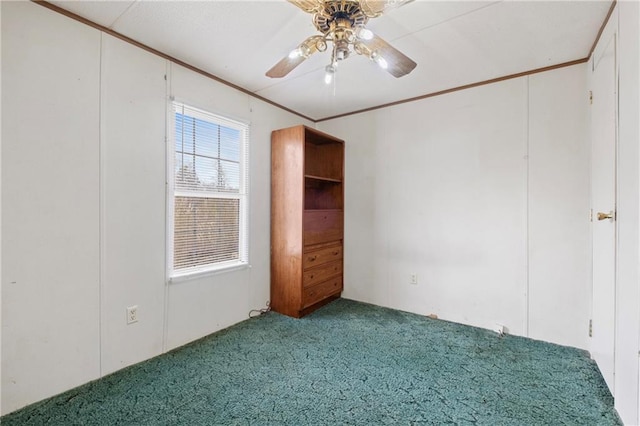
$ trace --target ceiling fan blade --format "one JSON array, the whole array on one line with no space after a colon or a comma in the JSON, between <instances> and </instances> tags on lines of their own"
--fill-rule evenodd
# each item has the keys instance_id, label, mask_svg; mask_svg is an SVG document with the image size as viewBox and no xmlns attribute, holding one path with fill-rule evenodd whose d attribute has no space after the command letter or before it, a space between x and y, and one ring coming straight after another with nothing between
<instances>
[{"instance_id":1,"label":"ceiling fan blade","mask_svg":"<svg viewBox=\"0 0 640 426\"><path fill-rule=\"evenodd\" d=\"M265 75L272 78L281 78L285 76L295 68L307 59L303 56L298 56L294 58L290 58L289 56L285 56L275 65L268 71L267 71Z\"/></svg>"},{"instance_id":2,"label":"ceiling fan blade","mask_svg":"<svg viewBox=\"0 0 640 426\"><path fill-rule=\"evenodd\" d=\"M410 73L417 65L417 63L392 46L380 37L374 35L371 40L361 40L361 43L365 45L371 52L375 52L386 61L387 64L386 71L398 78Z\"/></svg>"},{"instance_id":3,"label":"ceiling fan blade","mask_svg":"<svg viewBox=\"0 0 640 426\"><path fill-rule=\"evenodd\" d=\"M292 4L300 8L305 12L310 13L314 13L320 10L323 6L323 0L287 0Z\"/></svg>"},{"instance_id":4,"label":"ceiling fan blade","mask_svg":"<svg viewBox=\"0 0 640 426\"><path fill-rule=\"evenodd\" d=\"M375 18L390 10L406 5L414 0L360 0L360 8L364 14L370 18Z\"/></svg>"},{"instance_id":5,"label":"ceiling fan blade","mask_svg":"<svg viewBox=\"0 0 640 426\"><path fill-rule=\"evenodd\" d=\"M326 49L326 43L322 36L311 36L303 41L293 52L283 58L266 73L266 76L273 78L281 78L285 76L309 57L320 49ZM298 52L294 55L293 53Z\"/></svg>"}]
</instances>

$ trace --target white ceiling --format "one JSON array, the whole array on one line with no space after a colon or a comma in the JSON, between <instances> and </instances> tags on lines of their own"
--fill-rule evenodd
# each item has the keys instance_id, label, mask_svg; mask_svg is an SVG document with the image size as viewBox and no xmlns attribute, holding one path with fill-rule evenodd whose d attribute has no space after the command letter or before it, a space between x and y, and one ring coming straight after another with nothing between
<instances>
[{"instance_id":1,"label":"white ceiling","mask_svg":"<svg viewBox=\"0 0 640 426\"><path fill-rule=\"evenodd\" d=\"M138 1L51 1L56 5L270 100L316 120L486 80L580 59L587 56L611 5L611 0L587 1L440 1L417 0L369 22L367 27L418 63L417 68L409 75L396 79L362 56L353 55L340 65L334 84L326 86L323 81L324 68L329 62L329 52L315 54L283 79L270 79L264 73L307 37L316 33L310 16L285 0L253 1Z\"/></svg>"}]
</instances>

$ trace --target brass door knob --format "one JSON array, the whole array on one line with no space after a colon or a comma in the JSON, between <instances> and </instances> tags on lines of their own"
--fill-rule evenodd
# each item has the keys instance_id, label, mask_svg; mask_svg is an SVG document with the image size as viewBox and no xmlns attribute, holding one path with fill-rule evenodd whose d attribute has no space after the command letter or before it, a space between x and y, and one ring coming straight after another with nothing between
<instances>
[{"instance_id":1,"label":"brass door knob","mask_svg":"<svg viewBox=\"0 0 640 426\"><path fill-rule=\"evenodd\" d=\"M615 218L615 214L613 210L608 213L598 212L597 215L597 219L600 221L607 219L614 220Z\"/></svg>"}]
</instances>

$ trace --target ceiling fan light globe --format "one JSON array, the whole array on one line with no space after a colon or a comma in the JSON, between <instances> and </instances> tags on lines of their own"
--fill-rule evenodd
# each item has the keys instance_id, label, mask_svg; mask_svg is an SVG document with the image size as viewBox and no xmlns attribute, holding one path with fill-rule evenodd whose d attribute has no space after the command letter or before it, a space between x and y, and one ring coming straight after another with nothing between
<instances>
[{"instance_id":1,"label":"ceiling fan light globe","mask_svg":"<svg viewBox=\"0 0 640 426\"><path fill-rule=\"evenodd\" d=\"M373 32L363 27L356 29L356 37L363 40L372 40L374 35Z\"/></svg>"},{"instance_id":2,"label":"ceiling fan light globe","mask_svg":"<svg viewBox=\"0 0 640 426\"><path fill-rule=\"evenodd\" d=\"M331 65L329 65L325 67L325 71L324 82L328 85L332 83L336 70L335 66Z\"/></svg>"},{"instance_id":3,"label":"ceiling fan light globe","mask_svg":"<svg viewBox=\"0 0 640 426\"><path fill-rule=\"evenodd\" d=\"M306 44L301 46L300 47L301 56L303 56L306 58L307 58L311 55L312 51L310 47Z\"/></svg>"}]
</instances>

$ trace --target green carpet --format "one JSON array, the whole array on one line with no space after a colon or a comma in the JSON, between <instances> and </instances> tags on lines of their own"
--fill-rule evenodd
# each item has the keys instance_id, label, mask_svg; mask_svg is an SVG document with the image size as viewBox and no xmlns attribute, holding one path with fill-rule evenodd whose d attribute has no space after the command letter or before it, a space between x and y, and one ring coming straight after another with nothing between
<instances>
[{"instance_id":1,"label":"green carpet","mask_svg":"<svg viewBox=\"0 0 640 426\"><path fill-rule=\"evenodd\" d=\"M248 320L191 344L3 417L1 425L294 425L377 424L590 425L620 425L613 407L613 400L596 366L584 351L512 336L499 337L493 332L347 300L341 299L298 321L273 312Z\"/></svg>"}]
</instances>

